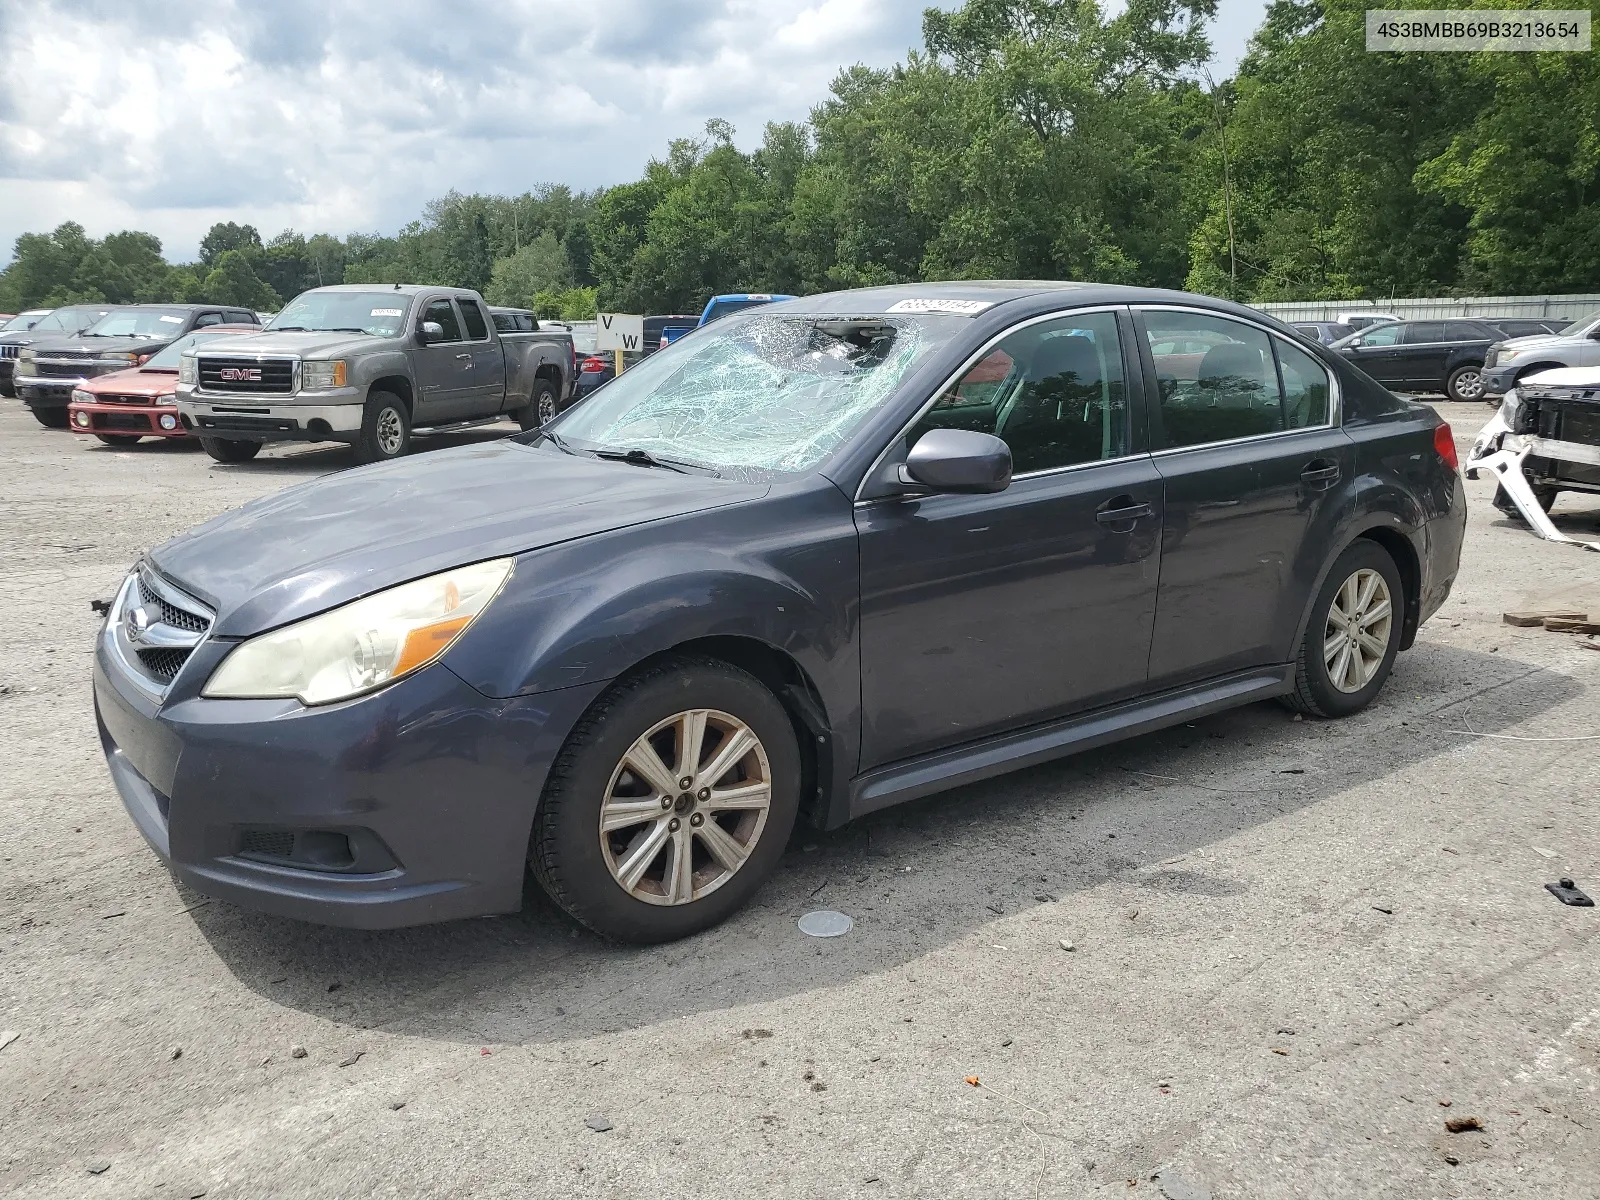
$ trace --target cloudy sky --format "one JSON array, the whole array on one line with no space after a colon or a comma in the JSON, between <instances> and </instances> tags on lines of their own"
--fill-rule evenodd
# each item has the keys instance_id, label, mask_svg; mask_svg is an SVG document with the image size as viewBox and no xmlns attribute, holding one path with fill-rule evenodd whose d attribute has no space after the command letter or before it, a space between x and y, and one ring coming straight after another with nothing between
<instances>
[{"instance_id":1,"label":"cloudy sky","mask_svg":"<svg viewBox=\"0 0 1600 1200\"><path fill-rule=\"evenodd\" d=\"M15 236L76 219L96 236L127 227L156 232L170 261L194 258L199 238L214 220L249 221L268 236L287 226L309 232L392 232L445 190L517 193L547 180L587 188L628 181L675 136L696 136L710 116L732 121L742 147L756 143L766 120L803 119L843 64L888 65L919 43L923 0L394 0L379 5L333 0L0 0L0 263L8 259ZM1213 37L1218 77L1231 71L1264 10L1264 0L1223 0Z\"/></svg>"}]
</instances>

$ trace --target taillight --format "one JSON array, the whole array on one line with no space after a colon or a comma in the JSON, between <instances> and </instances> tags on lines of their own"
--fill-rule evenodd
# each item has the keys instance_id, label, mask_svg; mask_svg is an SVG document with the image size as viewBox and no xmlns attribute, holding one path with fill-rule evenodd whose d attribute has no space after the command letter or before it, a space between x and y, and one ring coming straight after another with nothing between
<instances>
[{"instance_id":1,"label":"taillight","mask_svg":"<svg viewBox=\"0 0 1600 1200\"><path fill-rule=\"evenodd\" d=\"M660 338L658 345L658 350L667 348L669 344L669 339L664 333Z\"/></svg>"},{"instance_id":2,"label":"taillight","mask_svg":"<svg viewBox=\"0 0 1600 1200\"><path fill-rule=\"evenodd\" d=\"M1434 448L1439 457L1453 472L1459 470L1459 462L1452 430L1448 423L1442 423L1435 427L1434 436Z\"/></svg>"},{"instance_id":3,"label":"taillight","mask_svg":"<svg viewBox=\"0 0 1600 1200\"><path fill-rule=\"evenodd\" d=\"M603 372L607 365L606 360L597 356L588 356L581 362L581 373L592 373Z\"/></svg>"}]
</instances>

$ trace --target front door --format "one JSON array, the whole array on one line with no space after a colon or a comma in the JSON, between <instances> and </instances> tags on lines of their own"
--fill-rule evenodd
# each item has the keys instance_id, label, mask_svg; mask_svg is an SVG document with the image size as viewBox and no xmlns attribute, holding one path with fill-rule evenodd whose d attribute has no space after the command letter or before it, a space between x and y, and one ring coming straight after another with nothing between
<instances>
[{"instance_id":1,"label":"front door","mask_svg":"<svg viewBox=\"0 0 1600 1200\"><path fill-rule=\"evenodd\" d=\"M855 510L861 550L862 770L1125 698L1143 687L1156 595L1161 502L1159 477L1148 454L1132 452L1134 424L1124 347L1132 336L1126 313L1106 309L1027 322L994 343L944 391L904 438L905 447L933 428L958 427L994 433L1011 446L1014 475L1009 489L997 494L882 499L859 504Z\"/></svg>"},{"instance_id":2,"label":"front door","mask_svg":"<svg viewBox=\"0 0 1600 1200\"><path fill-rule=\"evenodd\" d=\"M1373 327L1362 335L1357 342L1346 348L1346 357L1375 380L1391 389L1402 389L1409 383L1409 376L1405 368L1401 338L1405 325L1397 322Z\"/></svg>"},{"instance_id":3,"label":"front door","mask_svg":"<svg viewBox=\"0 0 1600 1200\"><path fill-rule=\"evenodd\" d=\"M460 419L463 413L471 409L474 374L471 348L465 341L460 320L449 297L438 297L428 303L418 316L417 347L412 351L417 388L412 425L419 427ZM427 322L437 323L443 331L442 340L429 344L423 342L421 328Z\"/></svg>"},{"instance_id":4,"label":"front door","mask_svg":"<svg viewBox=\"0 0 1600 1200\"><path fill-rule=\"evenodd\" d=\"M1335 519L1332 497L1354 469L1353 445L1334 422L1329 374L1310 354L1257 326L1211 313L1180 309L1144 309L1135 314L1146 330L1150 369L1163 380L1159 403L1152 412L1153 460L1164 481L1164 518L1160 589L1150 657L1149 686L1154 690L1288 660L1309 591L1323 563L1318 556L1330 537L1317 534ZM1185 337L1212 339L1213 346L1191 372L1176 372L1156 351Z\"/></svg>"},{"instance_id":5,"label":"front door","mask_svg":"<svg viewBox=\"0 0 1600 1200\"><path fill-rule=\"evenodd\" d=\"M470 388L460 415L464 419L487 416L500 412L504 402L505 372L504 359L500 343L491 339L487 321L478 301L469 296L456 296L456 303L461 316L465 341L464 349L471 355L471 377Z\"/></svg>"}]
</instances>

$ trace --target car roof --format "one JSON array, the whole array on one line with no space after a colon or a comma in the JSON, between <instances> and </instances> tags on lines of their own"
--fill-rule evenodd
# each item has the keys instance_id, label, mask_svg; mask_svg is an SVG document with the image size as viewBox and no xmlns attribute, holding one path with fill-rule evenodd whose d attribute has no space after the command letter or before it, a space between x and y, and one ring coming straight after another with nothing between
<instances>
[{"instance_id":1,"label":"car roof","mask_svg":"<svg viewBox=\"0 0 1600 1200\"><path fill-rule=\"evenodd\" d=\"M521 308L505 306L498 306L490 305L487 310L492 314L520 314L532 316L533 310L525 308Z\"/></svg>"},{"instance_id":2,"label":"car roof","mask_svg":"<svg viewBox=\"0 0 1600 1200\"><path fill-rule=\"evenodd\" d=\"M442 285L400 284L371 283L373 284L345 284L327 285L307 290L307 292L351 292L362 293L383 292L404 295L414 295L424 292L440 291L451 292L471 291L470 287L454 288Z\"/></svg>"}]
</instances>

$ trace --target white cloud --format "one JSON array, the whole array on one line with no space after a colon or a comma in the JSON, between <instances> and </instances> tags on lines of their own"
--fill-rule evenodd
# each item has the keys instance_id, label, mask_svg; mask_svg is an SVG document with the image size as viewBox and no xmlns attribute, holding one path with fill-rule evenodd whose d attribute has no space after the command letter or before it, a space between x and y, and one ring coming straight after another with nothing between
<instances>
[{"instance_id":1,"label":"white cloud","mask_svg":"<svg viewBox=\"0 0 1600 1200\"><path fill-rule=\"evenodd\" d=\"M78 219L95 236L126 227L160 235L170 259L190 258L213 220L249 221L269 236L288 225L306 232L393 231L447 189L517 193L544 181L589 188L630 180L675 137L696 136L711 116L730 120L746 148L758 142L765 121L804 119L841 67L857 62L886 66L919 42L923 0L505 0L404 0L369 6L306 0L185 2L181 0L15 0L0 6L0 256L19 234ZM1224 30L1236 6L1257 24L1261 0L1225 0Z\"/></svg>"}]
</instances>

